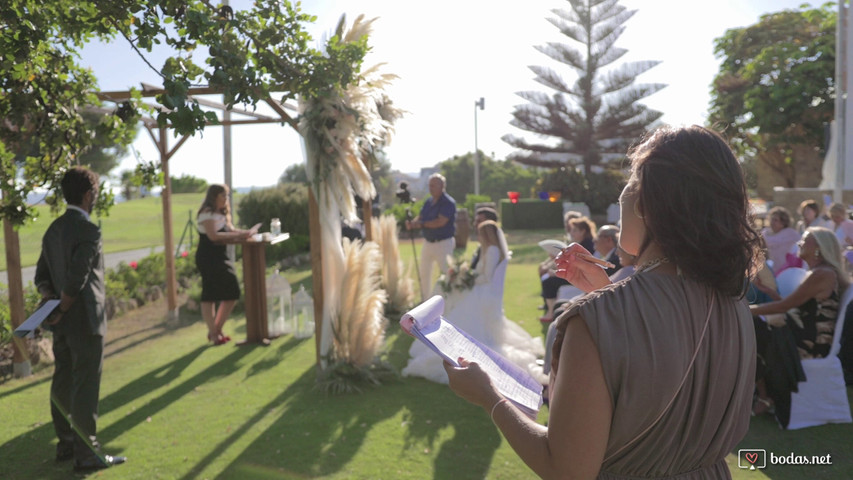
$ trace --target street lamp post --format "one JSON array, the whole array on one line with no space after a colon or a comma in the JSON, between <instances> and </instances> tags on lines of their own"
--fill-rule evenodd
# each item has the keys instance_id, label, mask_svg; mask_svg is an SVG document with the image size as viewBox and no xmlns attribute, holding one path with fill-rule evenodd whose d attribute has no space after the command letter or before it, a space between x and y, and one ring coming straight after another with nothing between
<instances>
[{"instance_id":1,"label":"street lamp post","mask_svg":"<svg viewBox=\"0 0 853 480\"><path fill-rule=\"evenodd\" d=\"M480 111L484 109L484 98L480 97L479 101L475 101L474 108L474 138L475 142L474 163L474 191L475 195L479 195L479 158L478 139L477 108L479 107Z\"/></svg>"}]
</instances>

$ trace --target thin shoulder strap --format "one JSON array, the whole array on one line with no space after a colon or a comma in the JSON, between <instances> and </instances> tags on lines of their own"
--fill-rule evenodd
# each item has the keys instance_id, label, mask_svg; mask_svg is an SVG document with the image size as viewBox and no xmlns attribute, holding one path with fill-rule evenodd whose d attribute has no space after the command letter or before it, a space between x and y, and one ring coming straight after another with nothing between
<instances>
[{"instance_id":1,"label":"thin shoulder strap","mask_svg":"<svg viewBox=\"0 0 853 480\"><path fill-rule=\"evenodd\" d=\"M716 297L716 293L714 293L711 298L707 315L700 339L698 340L690 362L684 374L678 387L670 400L654 421L632 439L616 451L604 459L602 463L606 462L633 444L637 441L656 425L670 408L683 386L693 368L697 356L706 334Z\"/></svg>"}]
</instances>

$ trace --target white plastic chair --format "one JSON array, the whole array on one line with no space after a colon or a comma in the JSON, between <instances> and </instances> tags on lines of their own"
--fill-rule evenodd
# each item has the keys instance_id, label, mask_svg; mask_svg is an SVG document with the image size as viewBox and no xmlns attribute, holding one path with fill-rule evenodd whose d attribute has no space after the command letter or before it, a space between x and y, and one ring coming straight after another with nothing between
<instances>
[{"instance_id":1,"label":"white plastic chair","mask_svg":"<svg viewBox=\"0 0 853 480\"><path fill-rule=\"evenodd\" d=\"M781 297L784 298L790 295L802 282L808 274L808 270L801 268L795 268L791 267L784 270L776 276L776 280L778 291Z\"/></svg>"},{"instance_id":2,"label":"white plastic chair","mask_svg":"<svg viewBox=\"0 0 853 480\"><path fill-rule=\"evenodd\" d=\"M815 359L802 359L801 363L807 380L798 384L798 393L791 393L791 405L790 420L787 428L791 430L832 423L853 423L841 362L838 356L840 349L840 342L847 310L853 299L853 288L848 288L844 294L840 303L833 339L829 353L825 358Z\"/></svg>"}]
</instances>

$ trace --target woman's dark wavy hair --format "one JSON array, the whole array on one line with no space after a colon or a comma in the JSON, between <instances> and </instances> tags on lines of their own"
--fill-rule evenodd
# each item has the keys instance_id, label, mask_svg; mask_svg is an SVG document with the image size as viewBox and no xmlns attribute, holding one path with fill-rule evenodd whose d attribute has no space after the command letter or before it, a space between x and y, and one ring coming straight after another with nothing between
<instances>
[{"instance_id":1,"label":"woman's dark wavy hair","mask_svg":"<svg viewBox=\"0 0 853 480\"><path fill-rule=\"evenodd\" d=\"M683 275L706 285L724 294L741 297L745 292L747 276L753 276L761 257L759 250L760 237L753 228L746 187L740 165L724 139L714 131L696 125L678 128L666 127L656 131L628 153L632 163L632 188L639 193L638 202L647 230L647 236L641 248L641 252L653 241L658 243L667 257L679 267Z\"/></svg>"},{"instance_id":2,"label":"woman's dark wavy hair","mask_svg":"<svg viewBox=\"0 0 853 480\"><path fill-rule=\"evenodd\" d=\"M227 223L231 224L229 205L227 201L223 208L218 210L216 209L217 197L223 193L228 193L228 187L223 184L211 184L206 191L205 197L197 214L198 215L204 212L213 212L220 213L226 216Z\"/></svg>"}]
</instances>

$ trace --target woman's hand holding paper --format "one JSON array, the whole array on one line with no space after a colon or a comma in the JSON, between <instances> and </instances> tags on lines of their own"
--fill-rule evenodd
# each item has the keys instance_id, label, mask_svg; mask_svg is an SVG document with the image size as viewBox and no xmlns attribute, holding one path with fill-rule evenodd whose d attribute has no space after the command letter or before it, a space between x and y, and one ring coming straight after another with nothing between
<instances>
[{"instance_id":1,"label":"woman's hand holding paper","mask_svg":"<svg viewBox=\"0 0 853 480\"><path fill-rule=\"evenodd\" d=\"M503 398L493 385L487 373L481 369L477 363L471 363L461 357L458 360L460 366L456 367L445 361L444 368L447 373L450 387L456 394L471 403L486 408L490 408L497 401Z\"/></svg>"}]
</instances>

